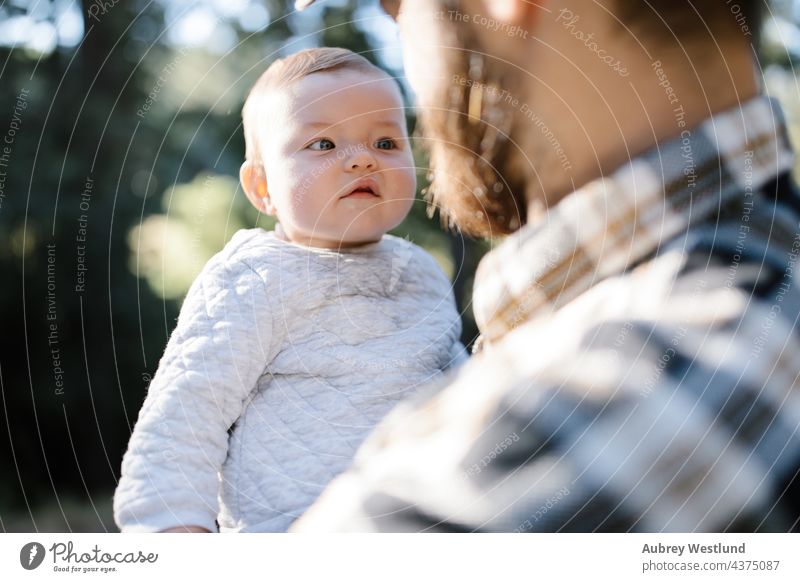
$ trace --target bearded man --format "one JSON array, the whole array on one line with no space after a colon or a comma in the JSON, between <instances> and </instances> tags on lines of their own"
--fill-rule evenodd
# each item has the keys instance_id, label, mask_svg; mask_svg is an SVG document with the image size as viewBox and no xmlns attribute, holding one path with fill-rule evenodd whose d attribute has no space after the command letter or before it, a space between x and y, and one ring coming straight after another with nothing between
<instances>
[{"instance_id":1,"label":"bearded man","mask_svg":"<svg viewBox=\"0 0 800 582\"><path fill-rule=\"evenodd\" d=\"M423 135L431 150L432 198L448 222L470 235L506 238L478 266L473 304L482 339L480 353L421 397L395 410L365 443L350 470L338 478L295 526L295 531L789 531L798 529L800 448L800 339L797 332L800 297L795 271L800 245L800 202L789 179L793 158L779 106L762 95L754 45L760 2L739 0L736 12L724 0L656 0L647 4L622 0L407 0L383 3L398 18L408 77L416 92Z\"/></svg>"}]
</instances>

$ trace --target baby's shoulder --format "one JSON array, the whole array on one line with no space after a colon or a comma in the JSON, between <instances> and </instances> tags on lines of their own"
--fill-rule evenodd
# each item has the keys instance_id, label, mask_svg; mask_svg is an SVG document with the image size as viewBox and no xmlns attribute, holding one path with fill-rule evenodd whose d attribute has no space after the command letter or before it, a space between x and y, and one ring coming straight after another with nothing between
<instances>
[{"instance_id":1,"label":"baby's shoulder","mask_svg":"<svg viewBox=\"0 0 800 582\"><path fill-rule=\"evenodd\" d=\"M238 230L218 255L221 260L231 264L243 264L253 268L259 264L273 262L279 259L281 244L272 231L266 231L260 228Z\"/></svg>"},{"instance_id":2,"label":"baby's shoulder","mask_svg":"<svg viewBox=\"0 0 800 582\"><path fill-rule=\"evenodd\" d=\"M256 275L263 280L267 269L275 264L279 259L278 245L272 233L259 228L245 229L237 231L224 247L207 262L199 277L208 281L226 282L235 285L237 280Z\"/></svg>"}]
</instances>

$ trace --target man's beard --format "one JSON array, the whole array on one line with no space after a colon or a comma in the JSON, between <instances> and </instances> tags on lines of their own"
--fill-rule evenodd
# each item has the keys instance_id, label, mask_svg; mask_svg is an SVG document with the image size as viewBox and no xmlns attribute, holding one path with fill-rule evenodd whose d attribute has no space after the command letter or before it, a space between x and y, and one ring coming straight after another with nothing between
<instances>
[{"instance_id":1,"label":"man's beard","mask_svg":"<svg viewBox=\"0 0 800 582\"><path fill-rule=\"evenodd\" d=\"M535 180L536 172L530 165L530 152L523 151L515 138L515 126L519 117L518 109L523 100L509 80L517 78L521 73L516 71L501 78L501 64L483 49L468 25L445 18L434 19L427 13L423 29L439 40L439 47L423 46L412 57L419 68L428 73L433 59L427 51L436 50L440 70L422 77L415 87L420 98L419 119L423 139L430 153L432 179L427 194L431 212L438 208L444 225L459 228L465 235L492 237L511 233L526 223L526 186L529 180ZM530 142L523 142L522 147L527 147ZM408 50L416 50L412 44Z\"/></svg>"}]
</instances>

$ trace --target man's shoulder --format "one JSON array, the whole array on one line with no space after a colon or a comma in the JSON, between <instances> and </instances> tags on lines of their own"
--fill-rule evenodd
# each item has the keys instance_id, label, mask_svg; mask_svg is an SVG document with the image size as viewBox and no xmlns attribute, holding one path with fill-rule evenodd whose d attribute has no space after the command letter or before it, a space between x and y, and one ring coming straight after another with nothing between
<instances>
[{"instance_id":1,"label":"man's shoulder","mask_svg":"<svg viewBox=\"0 0 800 582\"><path fill-rule=\"evenodd\" d=\"M523 323L486 351L488 356L482 363L496 379L506 375L508 385L532 377L548 385L596 386L606 381L609 390L625 381L644 382L658 372L652 382L669 380L671 373L678 374L677 361L703 363L718 369L737 368L749 358L764 363L767 357L779 357L779 347L798 343L793 324L800 316L800 288L795 280L795 254L786 249L782 261L779 252L768 259L760 252L743 253L732 263L729 249L695 244L687 239L641 263L629 271L603 281L548 315ZM582 370L593 371L584 378Z\"/></svg>"}]
</instances>

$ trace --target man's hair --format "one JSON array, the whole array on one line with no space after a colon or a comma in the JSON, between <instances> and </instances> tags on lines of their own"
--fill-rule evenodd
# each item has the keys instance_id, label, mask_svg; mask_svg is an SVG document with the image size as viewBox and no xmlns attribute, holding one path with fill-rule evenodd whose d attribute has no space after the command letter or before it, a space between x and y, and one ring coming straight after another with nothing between
<instances>
[{"instance_id":1,"label":"man's hair","mask_svg":"<svg viewBox=\"0 0 800 582\"><path fill-rule=\"evenodd\" d=\"M369 62L366 58L347 49L323 47L304 50L273 62L259 78L250 91L243 107L242 113L247 162L262 163L262 153L259 140L259 128L266 113L264 106L264 98L269 92L285 88L294 82L314 73L348 70L377 74L387 76L383 70Z\"/></svg>"}]
</instances>

